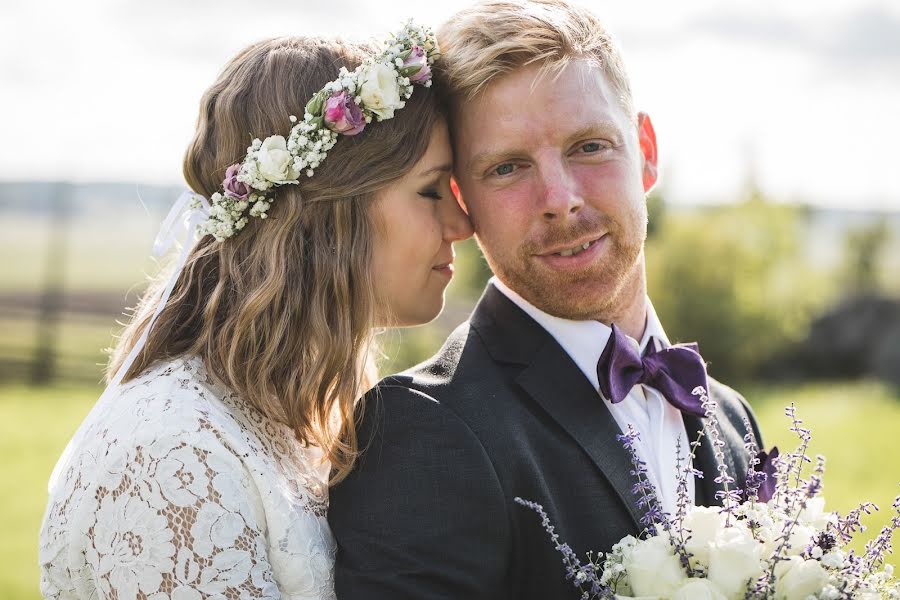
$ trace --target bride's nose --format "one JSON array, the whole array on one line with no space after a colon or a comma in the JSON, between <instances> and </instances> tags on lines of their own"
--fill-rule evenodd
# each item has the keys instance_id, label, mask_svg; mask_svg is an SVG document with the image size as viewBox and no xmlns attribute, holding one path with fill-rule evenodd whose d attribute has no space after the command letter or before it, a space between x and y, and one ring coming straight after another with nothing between
<instances>
[{"instance_id":1,"label":"bride's nose","mask_svg":"<svg viewBox=\"0 0 900 600\"><path fill-rule=\"evenodd\" d=\"M465 240L473 235L473 228L468 216L462 209L455 197L452 195L444 201L441 213L441 217L443 232L443 238L448 241L452 242Z\"/></svg>"}]
</instances>

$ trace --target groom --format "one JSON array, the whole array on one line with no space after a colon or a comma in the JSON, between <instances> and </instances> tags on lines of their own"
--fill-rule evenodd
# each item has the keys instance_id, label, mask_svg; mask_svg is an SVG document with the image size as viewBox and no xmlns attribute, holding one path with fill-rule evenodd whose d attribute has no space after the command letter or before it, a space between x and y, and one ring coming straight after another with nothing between
<instances>
[{"instance_id":1,"label":"groom","mask_svg":"<svg viewBox=\"0 0 900 600\"><path fill-rule=\"evenodd\" d=\"M578 597L537 514L513 502L517 496L543 504L560 538L581 557L588 549L604 552L623 537L641 532L629 456L616 437L630 425L641 434L636 446L665 510L673 513L677 499L675 461L706 423L696 388L702 384L718 404L717 417L725 445L718 458L705 437L693 461L706 477L688 480L691 502L717 504L717 463L741 483L749 462L742 446L747 423L758 440L759 436L750 408L735 391L706 377L702 361L692 349L671 346L647 296L644 257L647 218L645 196L657 179L657 145L650 117L634 111L623 62L595 16L562 0L489 1L457 14L438 33L443 55L440 73L451 99L456 182L485 256L495 274L472 315L427 363L382 382L367 398L358 444L363 451L352 474L332 490L329 520L338 544L336 588L339 599L561 599Z\"/></svg>"}]
</instances>

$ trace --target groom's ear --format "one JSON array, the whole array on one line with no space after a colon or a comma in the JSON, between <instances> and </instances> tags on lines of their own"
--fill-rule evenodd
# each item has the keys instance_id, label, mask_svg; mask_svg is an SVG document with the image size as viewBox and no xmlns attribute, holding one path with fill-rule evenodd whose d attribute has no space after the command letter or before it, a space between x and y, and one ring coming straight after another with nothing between
<instances>
[{"instance_id":1,"label":"groom's ear","mask_svg":"<svg viewBox=\"0 0 900 600\"><path fill-rule=\"evenodd\" d=\"M658 152L655 132L650 117L646 113L638 112L638 137L640 149L642 156L642 172L643 186L645 193L650 191L658 180Z\"/></svg>"},{"instance_id":2,"label":"groom's ear","mask_svg":"<svg viewBox=\"0 0 900 600\"><path fill-rule=\"evenodd\" d=\"M465 204L463 199L458 185L454 177L451 175L450 182L451 191L460 206L468 216L468 210Z\"/></svg>"}]
</instances>

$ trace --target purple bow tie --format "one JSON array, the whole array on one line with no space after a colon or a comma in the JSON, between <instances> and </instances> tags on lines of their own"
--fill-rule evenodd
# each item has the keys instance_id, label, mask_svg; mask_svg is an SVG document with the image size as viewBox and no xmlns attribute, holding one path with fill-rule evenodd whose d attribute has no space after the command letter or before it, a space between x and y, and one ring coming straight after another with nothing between
<instances>
[{"instance_id":1,"label":"purple bow tie","mask_svg":"<svg viewBox=\"0 0 900 600\"><path fill-rule=\"evenodd\" d=\"M632 345L626 335L613 323L612 333L598 362L597 369L600 390L604 397L613 403L621 402L636 384L645 384L657 390L674 406L683 412L704 418L705 413L699 396L692 392L699 386L708 391L706 367L696 344L677 344L657 352L655 342L651 337L643 358Z\"/></svg>"}]
</instances>

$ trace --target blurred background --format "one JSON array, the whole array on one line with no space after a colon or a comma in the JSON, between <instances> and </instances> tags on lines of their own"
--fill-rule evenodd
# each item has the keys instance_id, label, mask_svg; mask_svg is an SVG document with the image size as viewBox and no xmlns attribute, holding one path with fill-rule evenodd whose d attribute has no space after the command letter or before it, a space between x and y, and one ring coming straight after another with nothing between
<instances>
[{"instance_id":1,"label":"blurred background","mask_svg":"<svg viewBox=\"0 0 900 600\"><path fill-rule=\"evenodd\" d=\"M814 433L813 451L830 458L824 487L830 508L845 511L868 499L885 508L869 520L868 540L887 520L900 476L900 189L898 177L900 122L900 5L890 1L847 0L735 3L701 0L591 1L622 45L639 107L653 116L660 145L663 179L650 198L650 234L647 251L650 296L672 341L698 341L712 375L742 390L760 416L767 443L794 448L783 407L793 401ZM59 453L100 392L106 352L157 264L148 257L155 232L182 185L180 159L192 132L200 96L230 56L262 37L310 33L359 38L380 37L408 17L436 25L469 1L287 2L85 0L75 3L4 0L0 25L0 314L0 598L38 599L37 534L46 499L46 481ZM473 240L458 246L458 267L444 315L428 327L384 333L384 371L407 367L435 351L449 330L465 319L490 274Z\"/></svg>"}]
</instances>

